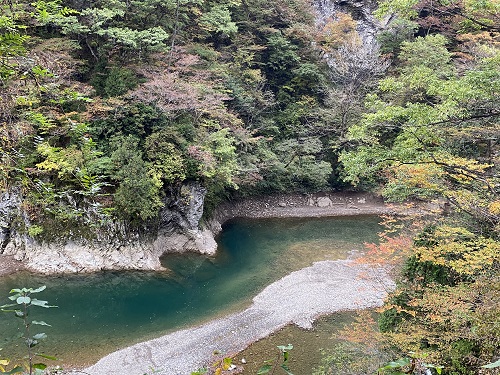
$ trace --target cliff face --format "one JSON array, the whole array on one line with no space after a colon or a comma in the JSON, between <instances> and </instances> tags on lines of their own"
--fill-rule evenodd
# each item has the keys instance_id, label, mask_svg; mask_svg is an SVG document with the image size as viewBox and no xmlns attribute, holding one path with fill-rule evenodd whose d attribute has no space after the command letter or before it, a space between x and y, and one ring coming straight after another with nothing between
<instances>
[{"instance_id":1,"label":"cliff face","mask_svg":"<svg viewBox=\"0 0 500 375\"><path fill-rule=\"evenodd\" d=\"M13 226L13 221L17 218L21 218L21 211L20 207L22 199L19 193L15 191L9 191L0 195L0 252L11 242L11 238L16 238L16 233Z\"/></svg>"},{"instance_id":2,"label":"cliff face","mask_svg":"<svg viewBox=\"0 0 500 375\"><path fill-rule=\"evenodd\" d=\"M373 12L376 8L377 4L376 0L315 0L314 5L316 12L316 20L318 25L323 25L330 19L335 19L338 13L349 14L357 23L356 29L362 40L364 46L376 44L376 34L383 27L385 22L377 19L373 16Z\"/></svg>"},{"instance_id":3,"label":"cliff face","mask_svg":"<svg viewBox=\"0 0 500 375\"><path fill-rule=\"evenodd\" d=\"M27 235L30 224L22 207L22 196L16 191L6 192L0 196L0 254L9 255L23 262L26 268L43 273L90 272L108 269L125 269L152 270L161 268L159 259L164 253L192 251L208 254L214 254L217 246L212 233L207 230L200 229L199 224L203 211L203 206L206 189L198 183L190 182L175 189L168 191L164 200L164 207L161 211L156 226L148 229L145 234L127 233L120 222L111 223L106 234L100 233L91 239L74 239L46 242ZM18 225L21 219L24 225Z\"/></svg>"}]
</instances>

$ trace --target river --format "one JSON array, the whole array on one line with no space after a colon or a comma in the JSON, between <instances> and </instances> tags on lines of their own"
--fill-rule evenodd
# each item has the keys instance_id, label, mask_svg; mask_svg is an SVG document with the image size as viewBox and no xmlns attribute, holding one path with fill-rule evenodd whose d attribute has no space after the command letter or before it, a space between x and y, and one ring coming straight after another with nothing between
<instances>
[{"instance_id":1,"label":"river","mask_svg":"<svg viewBox=\"0 0 500 375\"><path fill-rule=\"evenodd\" d=\"M219 246L218 255L213 258L197 255L167 255L161 262L167 269L163 272L108 272L86 275L43 276L26 273L19 273L0 278L0 289L1 303L7 302L8 291L14 287L36 287L47 284L47 289L38 296L59 307L51 309L33 309L31 318L48 322L53 327L44 327L48 337L39 350L59 358L58 364L69 366L80 366L94 362L103 356L119 348L240 310L249 304L254 296L267 285L294 271L311 265L314 261L344 259L354 250L362 250L364 242L377 241L378 217L368 216L330 218L235 220L227 222L218 240ZM14 336L19 328L20 320L5 314L0 317L0 338L4 340ZM19 345L2 341L2 356L20 357Z\"/></svg>"}]
</instances>

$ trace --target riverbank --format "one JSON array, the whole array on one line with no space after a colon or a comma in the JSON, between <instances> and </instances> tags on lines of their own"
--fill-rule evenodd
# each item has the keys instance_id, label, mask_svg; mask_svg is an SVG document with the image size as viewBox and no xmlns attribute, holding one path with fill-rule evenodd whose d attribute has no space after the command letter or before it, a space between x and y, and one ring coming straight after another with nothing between
<instances>
[{"instance_id":1,"label":"riverbank","mask_svg":"<svg viewBox=\"0 0 500 375\"><path fill-rule=\"evenodd\" d=\"M349 216L360 214L379 214L390 213L394 211L393 207L385 204L382 198L373 194L365 193L333 192L322 192L324 193L306 194L276 194L267 196L251 197L239 200L223 203L217 208L213 216L222 224L226 221L236 217L253 218L307 217Z\"/></svg>"},{"instance_id":2,"label":"riverbank","mask_svg":"<svg viewBox=\"0 0 500 375\"><path fill-rule=\"evenodd\" d=\"M0 254L0 277L4 276L20 271L24 270L24 267L21 261L16 260L13 256L9 256Z\"/></svg>"},{"instance_id":3,"label":"riverbank","mask_svg":"<svg viewBox=\"0 0 500 375\"><path fill-rule=\"evenodd\" d=\"M303 328L311 328L313 322L317 317L339 311L362 309L381 305L388 291L395 287L385 269L374 269L348 260L315 262L313 266L294 272L267 287L253 299L252 305L244 311L208 323L200 326L179 331L117 351L103 358L94 365L79 372L75 370L72 374L83 373L94 375L143 374L150 372L160 375L185 375L210 363L214 352L226 354L239 352L253 342L265 337L288 324L293 323Z\"/></svg>"}]
</instances>

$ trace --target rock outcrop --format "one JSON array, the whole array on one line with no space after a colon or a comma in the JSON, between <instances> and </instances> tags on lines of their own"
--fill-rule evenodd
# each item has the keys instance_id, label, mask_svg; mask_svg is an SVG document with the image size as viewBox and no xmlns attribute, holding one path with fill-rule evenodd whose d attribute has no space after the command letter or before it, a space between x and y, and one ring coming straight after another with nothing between
<instances>
[{"instance_id":1,"label":"rock outcrop","mask_svg":"<svg viewBox=\"0 0 500 375\"><path fill-rule=\"evenodd\" d=\"M28 232L31 223L23 219L26 215L22 209L22 198L17 192L5 192L0 197L0 254L11 256L15 259L21 261L26 268L33 271L44 273L92 272L113 269L154 270L161 269L160 258L163 254L170 252L198 252L206 254L214 254L217 247L213 233L209 230L200 228L199 224L202 215L206 189L198 182L189 182L167 193L156 225L148 228L145 233L139 234L125 231L123 224L119 222L109 224L105 231L101 231L93 238L62 239L48 243L31 237L26 233L21 233L17 224L22 219L24 232Z\"/></svg>"},{"instance_id":2,"label":"rock outcrop","mask_svg":"<svg viewBox=\"0 0 500 375\"><path fill-rule=\"evenodd\" d=\"M385 22L381 21L374 17L373 13L377 6L377 1L373 0L314 0L314 7L316 11L316 21L318 25L323 25L330 19L336 19L338 13L348 14L356 21L357 25L356 29L362 40L364 46L376 44L376 35L384 26Z\"/></svg>"},{"instance_id":3,"label":"rock outcrop","mask_svg":"<svg viewBox=\"0 0 500 375\"><path fill-rule=\"evenodd\" d=\"M190 182L167 194L155 228L151 228L149 233L143 234L131 233L126 237L121 223L109 227L109 235L101 235L95 240L69 240L48 243L36 240L16 230L14 222L23 218L20 194L8 193L0 197L0 213L2 214L0 223L1 237L4 244L0 253L22 262L24 267L30 270L43 273L93 272L103 270L161 270L160 257L166 253L177 252L195 252L210 255L215 254L217 247L215 238L222 228L222 224L230 219L238 217L258 218L281 217L311 217L389 213L392 209L386 206L380 198L372 195L349 193L288 194L258 197L223 203L217 208L210 219L201 225L206 190L200 183Z\"/></svg>"},{"instance_id":4,"label":"rock outcrop","mask_svg":"<svg viewBox=\"0 0 500 375\"><path fill-rule=\"evenodd\" d=\"M200 222L203 215L204 199L207 191L199 182L190 182L171 192L164 201L164 206L160 213L159 231L153 243L153 247L157 253L180 252L184 252L188 251L211 255L215 254L217 246L214 238L214 234L209 230L200 228Z\"/></svg>"},{"instance_id":5,"label":"rock outcrop","mask_svg":"<svg viewBox=\"0 0 500 375\"><path fill-rule=\"evenodd\" d=\"M11 230L11 225L14 218L19 207L20 203L20 196L12 192L6 192L0 196L0 249L4 249L10 240Z\"/></svg>"}]
</instances>

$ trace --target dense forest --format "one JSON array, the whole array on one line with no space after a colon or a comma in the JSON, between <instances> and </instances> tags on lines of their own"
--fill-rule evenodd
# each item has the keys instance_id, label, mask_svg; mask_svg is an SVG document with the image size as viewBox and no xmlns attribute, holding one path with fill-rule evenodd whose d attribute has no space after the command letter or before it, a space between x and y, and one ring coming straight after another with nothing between
<instances>
[{"instance_id":1,"label":"dense forest","mask_svg":"<svg viewBox=\"0 0 500 375\"><path fill-rule=\"evenodd\" d=\"M38 0L34 2L3 0L0 17L0 192L15 191L23 196L22 207L28 215L16 227L39 240L88 234L111 221L120 221L132 229L153 224L166 197L188 181L197 181L207 188L206 213L227 198L275 192L307 192L334 189L354 189L377 192L390 201L436 202L445 207L445 215L429 212L425 219L408 218L383 234L380 246L371 246L371 255L403 263L398 289L391 296L379 320L378 342L412 358L398 363L416 372L424 361L447 374L476 374L482 365L496 361L500 355L500 179L498 174L500 122L500 4L494 0L384 0L375 13L384 21L376 40L367 42L357 31L357 13L340 13L319 25L315 23L313 4L306 0L96 0ZM336 366L332 362L325 367L325 374ZM396 366L386 371L404 371Z\"/></svg>"}]
</instances>

